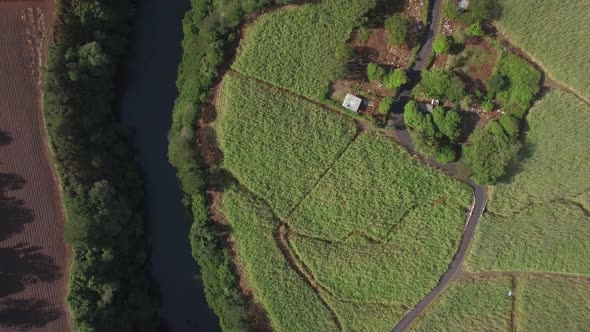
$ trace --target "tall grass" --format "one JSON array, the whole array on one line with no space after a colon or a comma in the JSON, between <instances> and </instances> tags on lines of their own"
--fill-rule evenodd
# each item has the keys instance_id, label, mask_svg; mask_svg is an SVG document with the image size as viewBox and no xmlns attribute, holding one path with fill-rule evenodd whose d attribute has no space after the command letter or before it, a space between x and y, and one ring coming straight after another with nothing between
<instances>
[{"instance_id":1,"label":"tall grass","mask_svg":"<svg viewBox=\"0 0 590 332\"><path fill-rule=\"evenodd\" d=\"M547 95L532 108L528 117L528 129L525 142L526 157L521 166L509 183L499 184L495 189L488 205L488 210L480 224L469 260L469 268L476 270L495 270L546 271L576 273L590 273L590 266L586 257L582 253L590 251L590 233L588 211L590 207L590 196L587 191L590 186L590 156L587 152L590 141L587 129L590 125L590 107L569 93L555 91Z\"/></svg>"},{"instance_id":2,"label":"tall grass","mask_svg":"<svg viewBox=\"0 0 590 332\"><path fill-rule=\"evenodd\" d=\"M506 295L512 286L509 277L500 279L461 281L456 281L435 300L408 330L412 332L428 332L432 331L451 332L469 332L473 331L482 332L486 331L490 332L511 331L511 320L512 298Z\"/></svg>"},{"instance_id":3,"label":"tall grass","mask_svg":"<svg viewBox=\"0 0 590 332\"><path fill-rule=\"evenodd\" d=\"M392 141L370 132L359 137L307 198L291 218L292 244L298 255L322 284L341 299L412 306L433 288L446 269L457 249L471 197L468 187L434 170L428 168L411 158Z\"/></svg>"},{"instance_id":4,"label":"tall grass","mask_svg":"<svg viewBox=\"0 0 590 332\"><path fill-rule=\"evenodd\" d=\"M245 185L269 202L274 210L281 216L285 216L304 195L316 183L323 172L330 167L333 161L351 142L356 130L354 123L347 118L338 114L334 114L299 98L283 93L277 89L265 87L249 79L241 79L231 74L225 77L218 106L219 116L216 124L219 143L224 155L223 166L229 170Z\"/></svg>"},{"instance_id":5,"label":"tall grass","mask_svg":"<svg viewBox=\"0 0 590 332\"><path fill-rule=\"evenodd\" d=\"M518 317L518 331L531 332L576 331L588 331L590 326L590 284L588 280L551 277L526 277L519 280L516 293Z\"/></svg>"},{"instance_id":6,"label":"tall grass","mask_svg":"<svg viewBox=\"0 0 590 332\"><path fill-rule=\"evenodd\" d=\"M361 134L357 139L296 210L291 217L293 230L299 233L311 235L328 240L339 240L355 232L360 232L373 239L386 239L392 227L404 223L404 216L417 208L431 207L433 211L427 222L434 222L437 208L451 206L455 209L464 211L471 201L470 191L467 185L462 184L446 176L440 172L427 167L419 161L411 157L390 139L374 133ZM464 219L460 218L449 222L462 224Z\"/></svg>"},{"instance_id":7,"label":"tall grass","mask_svg":"<svg viewBox=\"0 0 590 332\"><path fill-rule=\"evenodd\" d=\"M590 20L590 12L587 1L526 0L498 0L503 10L502 16L498 24L499 28L507 33L516 44L524 49L540 62L548 72L550 76L564 83L583 96L590 101L590 63L587 58L590 53L590 30L585 28Z\"/></svg>"},{"instance_id":8,"label":"tall grass","mask_svg":"<svg viewBox=\"0 0 590 332\"><path fill-rule=\"evenodd\" d=\"M324 305L319 297L297 272L291 268L276 243L273 234L278 224L268 206L260 200L245 192L234 187L224 193L223 212L231 224L239 258L243 265L243 271L255 295L256 300L263 304L274 331L337 331L337 326L328 308Z\"/></svg>"},{"instance_id":9,"label":"tall grass","mask_svg":"<svg viewBox=\"0 0 590 332\"><path fill-rule=\"evenodd\" d=\"M317 100L326 100L329 83L343 76L346 71L346 63L350 53L345 44L360 18L375 5L375 0L324 0L318 3L305 5L298 8L287 8L262 16L248 28L237 55L233 68L241 72L258 78Z\"/></svg>"}]
</instances>

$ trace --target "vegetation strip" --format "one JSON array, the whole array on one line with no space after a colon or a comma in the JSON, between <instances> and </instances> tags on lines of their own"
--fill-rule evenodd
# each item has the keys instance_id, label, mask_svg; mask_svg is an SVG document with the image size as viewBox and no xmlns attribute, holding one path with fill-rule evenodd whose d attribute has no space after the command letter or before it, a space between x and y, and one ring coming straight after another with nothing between
<instances>
[{"instance_id":1,"label":"vegetation strip","mask_svg":"<svg viewBox=\"0 0 590 332\"><path fill-rule=\"evenodd\" d=\"M155 331L158 327L157 302L151 294L151 286L148 278L146 245L143 233L143 190L141 178L133 157L130 132L118 120L113 110L115 75L125 51L130 19L134 9L131 1L105 1L94 1L92 6L83 1L58 2L58 34L49 51L43 83L43 112L58 173L61 179L64 203L67 217L66 236L74 251L73 262L70 271L68 302L77 328L81 331L101 331L130 330Z\"/></svg>"}]
</instances>

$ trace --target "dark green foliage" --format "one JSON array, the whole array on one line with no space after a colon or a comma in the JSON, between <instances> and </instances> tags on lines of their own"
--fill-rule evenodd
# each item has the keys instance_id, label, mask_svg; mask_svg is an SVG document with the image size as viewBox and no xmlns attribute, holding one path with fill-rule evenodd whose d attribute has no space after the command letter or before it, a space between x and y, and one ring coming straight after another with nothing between
<instances>
[{"instance_id":1,"label":"dark green foliage","mask_svg":"<svg viewBox=\"0 0 590 332\"><path fill-rule=\"evenodd\" d=\"M489 112L493 110L494 106L495 105L491 102L486 100L481 103L481 105L484 110Z\"/></svg>"},{"instance_id":2,"label":"dark green foliage","mask_svg":"<svg viewBox=\"0 0 590 332\"><path fill-rule=\"evenodd\" d=\"M387 97L382 98L379 104L379 113L383 114L387 114L391 108L393 104L394 99L390 96L385 96Z\"/></svg>"},{"instance_id":3,"label":"dark green foliage","mask_svg":"<svg viewBox=\"0 0 590 332\"><path fill-rule=\"evenodd\" d=\"M520 142L509 138L504 132L502 127L497 122L493 121L486 128L476 130L471 137L471 144L464 148L464 154L474 173L474 179L477 183L484 184L491 184L497 182L505 173L509 165L515 159L520 148Z\"/></svg>"},{"instance_id":4,"label":"dark green foliage","mask_svg":"<svg viewBox=\"0 0 590 332\"><path fill-rule=\"evenodd\" d=\"M388 43L392 46L400 46L406 43L407 41L409 29L409 24L407 20L403 17L395 15L388 18L385 22L385 28L387 32L388 38Z\"/></svg>"},{"instance_id":5,"label":"dark green foliage","mask_svg":"<svg viewBox=\"0 0 590 332\"><path fill-rule=\"evenodd\" d=\"M450 142L456 142L459 137L460 137L462 129L463 121L462 117L460 113L454 110L447 111L440 107L436 107L433 111L432 115L435 123L439 130L447 137Z\"/></svg>"},{"instance_id":6,"label":"dark green foliage","mask_svg":"<svg viewBox=\"0 0 590 332\"><path fill-rule=\"evenodd\" d=\"M435 154L435 159L439 162L445 164L453 162L457 159L457 154L455 150L451 146L447 145L441 145L437 150Z\"/></svg>"},{"instance_id":7,"label":"dark green foliage","mask_svg":"<svg viewBox=\"0 0 590 332\"><path fill-rule=\"evenodd\" d=\"M509 53L502 56L495 69L495 74L505 78L507 82L503 88L496 93L496 99L500 104L504 108L511 114L521 119L539 91L540 87L541 73L532 65L525 60L513 54Z\"/></svg>"},{"instance_id":8,"label":"dark green foliage","mask_svg":"<svg viewBox=\"0 0 590 332\"><path fill-rule=\"evenodd\" d=\"M460 13L457 4L453 1L446 1L444 12L445 17L449 18L449 19L453 20L459 17Z\"/></svg>"},{"instance_id":9,"label":"dark green foliage","mask_svg":"<svg viewBox=\"0 0 590 332\"><path fill-rule=\"evenodd\" d=\"M367 70L366 70L369 81L377 82L381 82L382 81L385 74L385 69L380 66L377 64L373 63L369 63L367 66Z\"/></svg>"},{"instance_id":10,"label":"dark green foliage","mask_svg":"<svg viewBox=\"0 0 590 332\"><path fill-rule=\"evenodd\" d=\"M220 324L224 330L239 331L251 330L247 315L247 305L240 295L231 267L229 252L224 245L219 232L208 218L205 204L203 175L199 165L200 161L199 152L195 148L194 126L202 105L206 101L209 89L213 86L224 59L224 50L230 46L236 35L238 25L246 15L267 6L287 4L291 0L238 0L218 2L191 0L191 8L187 13L183 22L184 37L182 61L180 65L177 83L179 94L174 107L172 128L169 133L169 160L177 170L177 175L185 196L183 202L192 210L193 220L190 233L190 238L193 256L199 263L207 300L210 306L220 318Z\"/></svg>"},{"instance_id":11,"label":"dark green foliage","mask_svg":"<svg viewBox=\"0 0 590 332\"><path fill-rule=\"evenodd\" d=\"M434 98L445 100L457 101L463 98L465 94L463 82L451 71L447 70L434 69L434 70L423 71L421 74L421 79L419 84L414 88L413 93L416 96Z\"/></svg>"},{"instance_id":12,"label":"dark green foliage","mask_svg":"<svg viewBox=\"0 0 590 332\"><path fill-rule=\"evenodd\" d=\"M515 139L518 137L520 130L520 120L512 115L506 114L500 118L499 122L504 130L504 131L510 138Z\"/></svg>"},{"instance_id":13,"label":"dark green foliage","mask_svg":"<svg viewBox=\"0 0 590 332\"><path fill-rule=\"evenodd\" d=\"M67 215L66 237L74 252L70 275L68 301L76 327L80 331L155 331L158 326L157 301L152 297L146 262L146 245L143 233L143 186L134 159L128 130L119 122L113 109L115 74L125 49L129 28L128 23L134 10L131 1L75 1L59 2L57 16L60 23L54 44L49 49L43 83L43 110L55 162L62 186L65 210Z\"/></svg>"},{"instance_id":14,"label":"dark green foliage","mask_svg":"<svg viewBox=\"0 0 590 332\"><path fill-rule=\"evenodd\" d=\"M494 98L497 92L500 91L506 87L507 85L506 79L499 74L497 73L493 75L487 80L486 85L488 92L487 97L490 99Z\"/></svg>"},{"instance_id":15,"label":"dark green foliage","mask_svg":"<svg viewBox=\"0 0 590 332\"><path fill-rule=\"evenodd\" d=\"M404 119L406 124L410 131L415 146L418 151L426 155L440 155L441 160L450 160L448 162L456 160L456 153L450 144L455 143L461 134L462 126L462 117L457 111L447 111L441 107L436 107L431 114L420 112L417 102L412 100L404 106ZM451 153L448 149L452 150L453 158L451 158Z\"/></svg>"},{"instance_id":16,"label":"dark green foliage","mask_svg":"<svg viewBox=\"0 0 590 332\"><path fill-rule=\"evenodd\" d=\"M388 88L392 90L394 90L398 88L407 83L408 79L406 72L404 69L399 68L392 71L384 77L383 82L384 85Z\"/></svg>"},{"instance_id":17,"label":"dark green foliage","mask_svg":"<svg viewBox=\"0 0 590 332\"><path fill-rule=\"evenodd\" d=\"M449 52L451 43L450 42L448 37L444 35L440 34L438 35L437 35L433 43L433 49L436 54L445 54Z\"/></svg>"}]
</instances>

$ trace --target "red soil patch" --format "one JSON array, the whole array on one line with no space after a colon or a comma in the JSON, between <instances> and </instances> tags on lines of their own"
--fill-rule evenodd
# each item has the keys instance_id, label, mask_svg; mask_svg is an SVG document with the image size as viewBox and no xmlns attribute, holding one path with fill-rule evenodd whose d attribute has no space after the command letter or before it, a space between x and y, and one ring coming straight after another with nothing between
<instances>
[{"instance_id":1,"label":"red soil patch","mask_svg":"<svg viewBox=\"0 0 590 332\"><path fill-rule=\"evenodd\" d=\"M57 182L50 158L45 131L41 115L39 81L39 65L47 43L51 38L54 4L49 1L24 1L14 2L0 1L0 93L0 331L69 331L73 330L65 300L67 283L69 251L65 243L63 231L65 221Z\"/></svg>"}]
</instances>

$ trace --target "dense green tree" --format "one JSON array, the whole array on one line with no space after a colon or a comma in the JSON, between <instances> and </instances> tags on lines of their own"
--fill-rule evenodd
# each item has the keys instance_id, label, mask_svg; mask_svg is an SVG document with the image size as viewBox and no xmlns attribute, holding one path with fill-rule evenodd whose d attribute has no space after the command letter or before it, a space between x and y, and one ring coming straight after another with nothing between
<instances>
[{"instance_id":1,"label":"dense green tree","mask_svg":"<svg viewBox=\"0 0 590 332\"><path fill-rule=\"evenodd\" d=\"M463 120L461 114L458 112L453 110L447 111L440 107L436 107L432 113L434 122L441 133L451 142L455 142L460 137L463 125Z\"/></svg>"},{"instance_id":2,"label":"dense green tree","mask_svg":"<svg viewBox=\"0 0 590 332\"><path fill-rule=\"evenodd\" d=\"M452 146L446 145L440 145L436 151L435 155L435 159L439 162L445 164L453 162L457 159L457 154L455 150Z\"/></svg>"},{"instance_id":3,"label":"dense green tree","mask_svg":"<svg viewBox=\"0 0 590 332\"><path fill-rule=\"evenodd\" d=\"M500 135L496 135L487 129L477 129L471 137L471 144L464 149L465 158L473 170L475 182L482 184L492 184L498 181L505 173L510 165L515 159L520 148L520 142L508 140Z\"/></svg>"},{"instance_id":4,"label":"dense green tree","mask_svg":"<svg viewBox=\"0 0 590 332\"><path fill-rule=\"evenodd\" d=\"M494 98L497 92L503 90L507 85L506 79L497 73L493 75L487 80L486 85L488 92L487 97L490 99Z\"/></svg>"},{"instance_id":5,"label":"dense green tree","mask_svg":"<svg viewBox=\"0 0 590 332\"><path fill-rule=\"evenodd\" d=\"M436 54L445 54L449 52L451 44L448 37L444 35L440 34L435 37L435 39L433 43L433 49Z\"/></svg>"},{"instance_id":6,"label":"dense green tree","mask_svg":"<svg viewBox=\"0 0 590 332\"><path fill-rule=\"evenodd\" d=\"M384 85L388 88L394 90L398 88L407 83L408 79L406 72L404 69L399 68L392 71L384 77L383 82Z\"/></svg>"},{"instance_id":7,"label":"dense green tree","mask_svg":"<svg viewBox=\"0 0 590 332\"><path fill-rule=\"evenodd\" d=\"M479 22L475 22L467 27L466 32L467 35L473 37L483 37L485 33L480 23Z\"/></svg>"},{"instance_id":8,"label":"dense green tree","mask_svg":"<svg viewBox=\"0 0 590 332\"><path fill-rule=\"evenodd\" d=\"M385 21L385 28L387 32L388 39L388 43L392 46L400 46L406 43L408 38L409 26L408 20L401 16L397 15L393 15Z\"/></svg>"},{"instance_id":9,"label":"dense green tree","mask_svg":"<svg viewBox=\"0 0 590 332\"><path fill-rule=\"evenodd\" d=\"M517 139L520 132L520 123L521 121L517 118L509 114L505 114L500 118L499 122L502 127L503 128L505 133L512 139Z\"/></svg>"},{"instance_id":10,"label":"dense green tree","mask_svg":"<svg viewBox=\"0 0 590 332\"><path fill-rule=\"evenodd\" d=\"M376 82L382 82L383 78L385 74L385 69L380 66L380 65L373 63L368 63L366 71L367 77L369 81Z\"/></svg>"},{"instance_id":11,"label":"dense green tree","mask_svg":"<svg viewBox=\"0 0 590 332\"><path fill-rule=\"evenodd\" d=\"M387 114L391 108L393 104L394 100L394 98L390 96L385 96L387 97L382 98L379 104L379 108L378 109L379 113L383 114Z\"/></svg>"}]
</instances>

